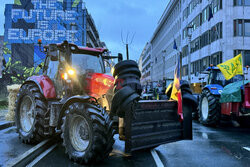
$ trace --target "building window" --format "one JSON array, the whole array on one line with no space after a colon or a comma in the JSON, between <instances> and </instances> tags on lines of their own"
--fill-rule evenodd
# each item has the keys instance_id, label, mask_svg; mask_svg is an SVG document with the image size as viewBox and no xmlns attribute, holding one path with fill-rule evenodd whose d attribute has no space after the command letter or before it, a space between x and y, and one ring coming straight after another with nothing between
<instances>
[{"instance_id":1,"label":"building window","mask_svg":"<svg viewBox=\"0 0 250 167\"><path fill-rule=\"evenodd\" d=\"M221 22L212 27L212 29L210 31L211 42L213 42L221 38L222 38L222 23Z\"/></svg>"},{"instance_id":2,"label":"building window","mask_svg":"<svg viewBox=\"0 0 250 167\"><path fill-rule=\"evenodd\" d=\"M212 5L212 9L213 13L215 13L220 9L222 9L222 0L213 0L211 4Z\"/></svg>"},{"instance_id":3,"label":"building window","mask_svg":"<svg viewBox=\"0 0 250 167\"><path fill-rule=\"evenodd\" d=\"M200 66L200 70L203 71L208 67L209 67L210 63L210 56L208 56L206 57L202 59L201 58Z\"/></svg>"},{"instance_id":4,"label":"building window","mask_svg":"<svg viewBox=\"0 0 250 167\"><path fill-rule=\"evenodd\" d=\"M187 34L188 36L187 32L187 28L184 28L183 31L183 39L187 38Z\"/></svg>"},{"instance_id":5,"label":"building window","mask_svg":"<svg viewBox=\"0 0 250 167\"><path fill-rule=\"evenodd\" d=\"M222 52L218 52L212 55L211 56L211 64L213 64L215 66L221 63L222 63Z\"/></svg>"},{"instance_id":6,"label":"building window","mask_svg":"<svg viewBox=\"0 0 250 167\"><path fill-rule=\"evenodd\" d=\"M234 50L234 56L236 56L242 52L243 54L243 60L244 66L243 64L244 68L246 65L250 66L250 50Z\"/></svg>"},{"instance_id":7,"label":"building window","mask_svg":"<svg viewBox=\"0 0 250 167\"><path fill-rule=\"evenodd\" d=\"M250 20L234 20L234 36L246 36L250 37Z\"/></svg>"},{"instance_id":8,"label":"building window","mask_svg":"<svg viewBox=\"0 0 250 167\"><path fill-rule=\"evenodd\" d=\"M202 15L202 23L204 23L208 18L208 13L209 11L207 6L204 10L203 8Z\"/></svg>"},{"instance_id":9,"label":"building window","mask_svg":"<svg viewBox=\"0 0 250 167\"><path fill-rule=\"evenodd\" d=\"M238 6L242 5L242 0L234 0L234 6Z\"/></svg>"},{"instance_id":10,"label":"building window","mask_svg":"<svg viewBox=\"0 0 250 167\"><path fill-rule=\"evenodd\" d=\"M183 58L187 56L188 54L188 45L187 45L183 47L182 50L182 56Z\"/></svg>"},{"instance_id":11,"label":"building window","mask_svg":"<svg viewBox=\"0 0 250 167\"><path fill-rule=\"evenodd\" d=\"M243 35L242 31L243 33L243 29L242 20L234 20L234 36L241 36Z\"/></svg>"},{"instance_id":12,"label":"building window","mask_svg":"<svg viewBox=\"0 0 250 167\"><path fill-rule=\"evenodd\" d=\"M194 74L202 72L200 70L200 60L198 60L192 63L191 64L191 74Z\"/></svg>"},{"instance_id":13,"label":"building window","mask_svg":"<svg viewBox=\"0 0 250 167\"><path fill-rule=\"evenodd\" d=\"M250 4L250 0L244 0L244 5L249 6Z\"/></svg>"},{"instance_id":14,"label":"building window","mask_svg":"<svg viewBox=\"0 0 250 167\"><path fill-rule=\"evenodd\" d=\"M250 36L250 20L245 20L244 23L244 35L246 36Z\"/></svg>"},{"instance_id":15,"label":"building window","mask_svg":"<svg viewBox=\"0 0 250 167\"><path fill-rule=\"evenodd\" d=\"M234 6L250 6L250 0L234 0Z\"/></svg>"},{"instance_id":16,"label":"building window","mask_svg":"<svg viewBox=\"0 0 250 167\"><path fill-rule=\"evenodd\" d=\"M197 38L193 41L192 41L190 45L191 49L191 53L192 53L200 49L200 37Z\"/></svg>"},{"instance_id":17,"label":"building window","mask_svg":"<svg viewBox=\"0 0 250 167\"><path fill-rule=\"evenodd\" d=\"M182 76L187 76L188 74L188 65L184 65L186 66L183 66L181 72L182 72Z\"/></svg>"},{"instance_id":18,"label":"building window","mask_svg":"<svg viewBox=\"0 0 250 167\"><path fill-rule=\"evenodd\" d=\"M185 8L183 12L183 22L188 16L188 8Z\"/></svg>"},{"instance_id":19,"label":"building window","mask_svg":"<svg viewBox=\"0 0 250 167\"><path fill-rule=\"evenodd\" d=\"M206 32L202 34L200 40L200 44L201 48L208 45L209 43L210 45L210 36L209 31L206 31Z\"/></svg>"}]
</instances>

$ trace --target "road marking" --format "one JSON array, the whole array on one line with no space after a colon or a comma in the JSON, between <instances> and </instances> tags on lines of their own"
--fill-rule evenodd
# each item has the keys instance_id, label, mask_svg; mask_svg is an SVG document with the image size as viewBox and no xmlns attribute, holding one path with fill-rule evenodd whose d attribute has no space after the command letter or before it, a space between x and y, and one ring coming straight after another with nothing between
<instances>
[{"instance_id":1,"label":"road marking","mask_svg":"<svg viewBox=\"0 0 250 167\"><path fill-rule=\"evenodd\" d=\"M51 152L56 148L58 144L55 144L53 145L45 151L42 153L37 157L30 163L25 167L33 167L35 165L47 155Z\"/></svg>"},{"instance_id":2,"label":"road marking","mask_svg":"<svg viewBox=\"0 0 250 167\"><path fill-rule=\"evenodd\" d=\"M250 147L243 147L245 150L250 151Z\"/></svg>"},{"instance_id":3,"label":"road marking","mask_svg":"<svg viewBox=\"0 0 250 167\"><path fill-rule=\"evenodd\" d=\"M152 149L151 152L152 155L154 159L157 166L158 167L164 167L163 163L162 162L159 157L159 156L155 150L156 149Z\"/></svg>"}]
</instances>

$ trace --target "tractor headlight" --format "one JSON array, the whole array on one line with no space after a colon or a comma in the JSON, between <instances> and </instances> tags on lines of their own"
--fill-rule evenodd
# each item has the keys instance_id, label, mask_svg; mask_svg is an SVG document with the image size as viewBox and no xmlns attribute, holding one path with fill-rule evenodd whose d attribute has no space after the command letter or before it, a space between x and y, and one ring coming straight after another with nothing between
<instances>
[{"instance_id":1,"label":"tractor headlight","mask_svg":"<svg viewBox=\"0 0 250 167\"><path fill-rule=\"evenodd\" d=\"M62 73L61 77L63 77L61 78L67 81L71 81L70 80L76 73L77 72L73 69L71 68L67 70L65 71L67 72Z\"/></svg>"},{"instance_id":2,"label":"tractor headlight","mask_svg":"<svg viewBox=\"0 0 250 167\"><path fill-rule=\"evenodd\" d=\"M68 79L68 74L67 73L63 73L62 76L63 79L66 80Z\"/></svg>"},{"instance_id":3,"label":"tractor headlight","mask_svg":"<svg viewBox=\"0 0 250 167\"><path fill-rule=\"evenodd\" d=\"M73 75L76 73L74 69L69 69L67 72L68 74L72 76Z\"/></svg>"}]
</instances>

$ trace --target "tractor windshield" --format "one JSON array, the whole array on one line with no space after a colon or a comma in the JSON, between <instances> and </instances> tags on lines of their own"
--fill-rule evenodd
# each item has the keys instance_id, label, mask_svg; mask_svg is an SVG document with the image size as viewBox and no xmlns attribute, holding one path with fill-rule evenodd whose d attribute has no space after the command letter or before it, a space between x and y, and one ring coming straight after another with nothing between
<instances>
[{"instance_id":1,"label":"tractor windshield","mask_svg":"<svg viewBox=\"0 0 250 167\"><path fill-rule=\"evenodd\" d=\"M101 62L99 56L95 56L86 54L72 54L72 67L77 71L75 72L83 74L88 73L101 73L103 72Z\"/></svg>"},{"instance_id":2,"label":"tractor windshield","mask_svg":"<svg viewBox=\"0 0 250 167\"><path fill-rule=\"evenodd\" d=\"M218 84L224 86L225 86L231 83L243 80L243 76L241 75L237 75L230 79L231 80L226 80L224 76L223 75L220 70L213 70L211 73L209 78L210 78L209 80L210 84Z\"/></svg>"}]
</instances>

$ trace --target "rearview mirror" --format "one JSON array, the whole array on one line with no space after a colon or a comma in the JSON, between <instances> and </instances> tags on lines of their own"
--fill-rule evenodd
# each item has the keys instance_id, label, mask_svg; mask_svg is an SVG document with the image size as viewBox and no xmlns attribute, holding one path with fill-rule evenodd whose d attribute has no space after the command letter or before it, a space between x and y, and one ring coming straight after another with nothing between
<instances>
[{"instance_id":1,"label":"rearview mirror","mask_svg":"<svg viewBox=\"0 0 250 167\"><path fill-rule=\"evenodd\" d=\"M120 53L118 53L118 62L121 62L123 59L123 55Z\"/></svg>"},{"instance_id":2,"label":"rearview mirror","mask_svg":"<svg viewBox=\"0 0 250 167\"><path fill-rule=\"evenodd\" d=\"M204 77L199 77L199 81L200 80L204 79Z\"/></svg>"}]
</instances>

